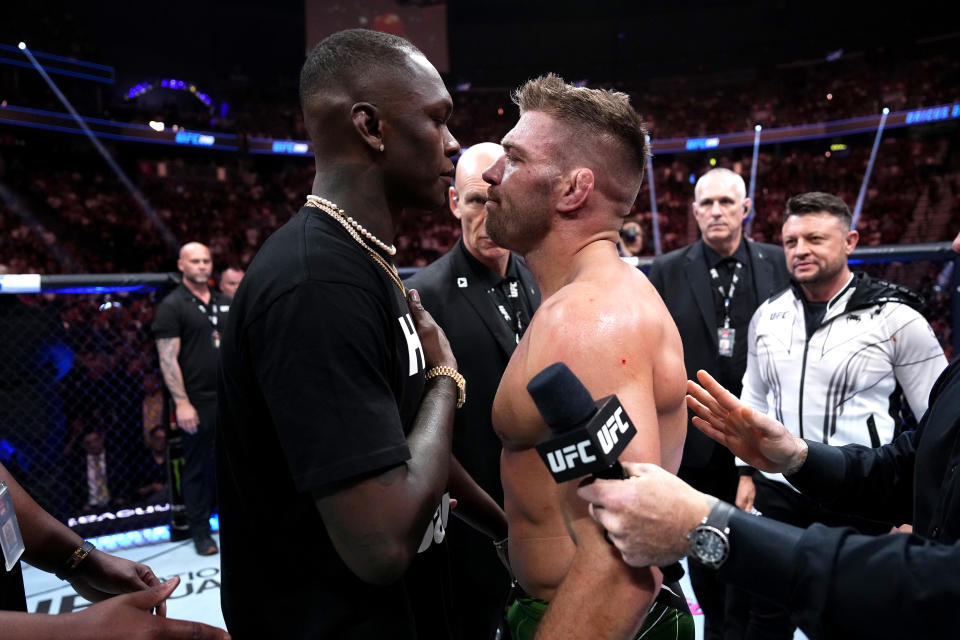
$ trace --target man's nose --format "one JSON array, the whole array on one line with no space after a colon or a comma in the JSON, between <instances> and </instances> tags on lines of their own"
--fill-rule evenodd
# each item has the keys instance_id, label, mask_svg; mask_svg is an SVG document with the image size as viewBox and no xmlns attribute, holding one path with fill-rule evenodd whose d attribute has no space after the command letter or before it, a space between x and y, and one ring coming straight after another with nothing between
<instances>
[{"instance_id":1,"label":"man's nose","mask_svg":"<svg viewBox=\"0 0 960 640\"><path fill-rule=\"evenodd\" d=\"M446 133L446 137L444 141L444 152L447 157L452 157L460 153L461 148L458 141L449 130L445 128Z\"/></svg>"},{"instance_id":2,"label":"man's nose","mask_svg":"<svg viewBox=\"0 0 960 640\"><path fill-rule=\"evenodd\" d=\"M499 184L502 178L504 162L505 162L504 157L501 156L489 167L482 173L482 177L487 184L495 185Z\"/></svg>"}]
</instances>

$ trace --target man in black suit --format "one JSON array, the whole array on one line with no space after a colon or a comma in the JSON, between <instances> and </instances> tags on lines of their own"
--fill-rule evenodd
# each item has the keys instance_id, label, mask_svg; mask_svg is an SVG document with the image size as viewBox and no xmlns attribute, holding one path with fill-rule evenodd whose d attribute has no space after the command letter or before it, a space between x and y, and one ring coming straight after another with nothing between
<instances>
[{"instance_id":1,"label":"man in black suit","mask_svg":"<svg viewBox=\"0 0 960 640\"><path fill-rule=\"evenodd\" d=\"M469 398L463 409L456 413L453 440L453 454L480 486L502 507L503 495L499 472L500 442L492 428L490 415L493 399L507 363L541 299L535 280L521 258L494 244L486 233L486 183L480 175L504 153L500 145L482 142L467 149L457 163L455 183L449 190L449 207L461 223L461 240L446 254L408 280L407 287L418 290L423 304L446 334L463 375L470 381ZM510 578L498 560L490 538L453 518L448 528L453 576L454 607L457 618L454 622L464 640L490 640L503 618L503 607L509 592Z\"/></svg>"},{"instance_id":2,"label":"man in black suit","mask_svg":"<svg viewBox=\"0 0 960 640\"><path fill-rule=\"evenodd\" d=\"M784 254L781 247L746 240L743 236L743 222L752 208L742 177L729 169L717 168L706 173L697 181L692 209L701 233L701 240L656 259L651 266L649 279L659 292L678 327L683 343L687 379L695 379L697 370L705 369L736 395L740 393L747 357L747 330L752 316L758 305L788 283ZM732 454L689 424L679 476L697 489L731 503L736 502L739 479ZM696 563L690 563L690 576L698 601L705 615L705 636L707 640L739 637L744 624L746 611L737 611L741 599L734 596L727 604L726 587L717 581L714 573ZM745 468L744 473L752 473L753 469Z\"/></svg>"}]
</instances>

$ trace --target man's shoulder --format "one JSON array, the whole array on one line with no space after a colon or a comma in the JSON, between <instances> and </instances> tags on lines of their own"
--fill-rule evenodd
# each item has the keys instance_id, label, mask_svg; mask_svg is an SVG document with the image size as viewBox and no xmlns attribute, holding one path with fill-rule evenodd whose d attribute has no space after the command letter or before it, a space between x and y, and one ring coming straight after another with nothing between
<instances>
[{"instance_id":1,"label":"man's shoulder","mask_svg":"<svg viewBox=\"0 0 960 640\"><path fill-rule=\"evenodd\" d=\"M784 257L784 252L782 247L778 245L754 241L747 238L747 247L753 254L761 258L770 258L771 256L780 257Z\"/></svg>"},{"instance_id":2,"label":"man's shoulder","mask_svg":"<svg viewBox=\"0 0 960 640\"><path fill-rule=\"evenodd\" d=\"M454 253L458 250L455 244L454 247L427 266L420 269L406 281L407 287L420 290L428 288L441 288L445 277L455 270L454 261Z\"/></svg>"},{"instance_id":3,"label":"man's shoulder","mask_svg":"<svg viewBox=\"0 0 960 640\"><path fill-rule=\"evenodd\" d=\"M656 268L667 269L678 265L690 260L696 248L702 245L702 242L698 240L688 245L673 250L654 259L650 269Z\"/></svg>"},{"instance_id":4,"label":"man's shoulder","mask_svg":"<svg viewBox=\"0 0 960 640\"><path fill-rule=\"evenodd\" d=\"M759 305L758 310L763 310L788 306L792 305L796 301L797 297L791 283L776 291Z\"/></svg>"},{"instance_id":5,"label":"man's shoulder","mask_svg":"<svg viewBox=\"0 0 960 640\"><path fill-rule=\"evenodd\" d=\"M154 324L158 320L167 319L168 322L177 317L183 313L189 300L189 296L184 286L180 284L170 291L156 304Z\"/></svg>"},{"instance_id":6,"label":"man's shoulder","mask_svg":"<svg viewBox=\"0 0 960 640\"><path fill-rule=\"evenodd\" d=\"M256 292L259 300L267 303L281 292L289 291L308 281L354 286L376 292L378 288L378 267L371 257L335 223L311 211L302 211L267 239L244 276L245 287L249 293Z\"/></svg>"},{"instance_id":7,"label":"man's shoulder","mask_svg":"<svg viewBox=\"0 0 960 640\"><path fill-rule=\"evenodd\" d=\"M175 306L181 303L185 298L184 293L185 289L182 284L179 284L164 295L158 304L160 305Z\"/></svg>"},{"instance_id":8,"label":"man's shoulder","mask_svg":"<svg viewBox=\"0 0 960 640\"><path fill-rule=\"evenodd\" d=\"M645 324L660 324L667 312L653 286L641 272L624 264L629 271L628 278L611 278L611 282L591 281L581 281L568 284L542 303L537 315L541 326L546 327L556 335L584 335L584 331L599 331L616 333L622 331L633 331ZM638 338L646 337L646 333L638 332Z\"/></svg>"}]
</instances>

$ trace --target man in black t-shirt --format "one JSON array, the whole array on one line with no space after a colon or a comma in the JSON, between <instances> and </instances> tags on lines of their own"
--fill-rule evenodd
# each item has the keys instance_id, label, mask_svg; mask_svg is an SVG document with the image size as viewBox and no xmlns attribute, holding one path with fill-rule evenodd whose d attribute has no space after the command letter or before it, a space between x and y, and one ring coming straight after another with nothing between
<instances>
[{"instance_id":1,"label":"man in black t-shirt","mask_svg":"<svg viewBox=\"0 0 960 640\"><path fill-rule=\"evenodd\" d=\"M211 537L208 520L214 506L215 490L213 442L217 415L217 363L222 331L230 308L230 297L209 287L212 265L210 250L202 244L191 242L182 247L177 265L183 276L182 283L158 305L152 328L156 341L164 380L175 406L177 426L182 432L182 441L185 463L181 483L188 524L198 555L210 555L217 553L217 545Z\"/></svg>"},{"instance_id":2,"label":"man in black t-shirt","mask_svg":"<svg viewBox=\"0 0 960 640\"><path fill-rule=\"evenodd\" d=\"M316 178L306 206L267 240L251 264L235 299L223 342L219 383L218 473L222 554L222 609L234 638L448 638L442 555L449 501L444 492L448 484L454 409L465 390L447 341L413 291L408 297L390 259L396 226L403 208L433 208L442 205L459 147L445 125L453 104L436 70L417 49L399 37L356 29L325 38L308 56L301 74L301 103L316 155Z\"/></svg>"}]
</instances>

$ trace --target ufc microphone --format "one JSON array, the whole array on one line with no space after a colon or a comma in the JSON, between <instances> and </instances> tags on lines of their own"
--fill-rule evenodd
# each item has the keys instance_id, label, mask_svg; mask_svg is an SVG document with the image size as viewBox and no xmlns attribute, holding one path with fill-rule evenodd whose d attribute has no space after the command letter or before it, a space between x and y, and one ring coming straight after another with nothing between
<instances>
[{"instance_id":1,"label":"ufc microphone","mask_svg":"<svg viewBox=\"0 0 960 640\"><path fill-rule=\"evenodd\" d=\"M549 366L539 373L528 383L527 388L541 416L550 428L552 432L535 447L557 483L593 474L598 478L621 479L627 477L617 459L637 432L615 394L605 397L595 402L588 391L572 371L561 361Z\"/></svg>"}]
</instances>

